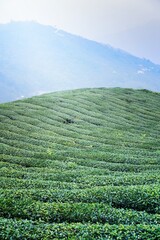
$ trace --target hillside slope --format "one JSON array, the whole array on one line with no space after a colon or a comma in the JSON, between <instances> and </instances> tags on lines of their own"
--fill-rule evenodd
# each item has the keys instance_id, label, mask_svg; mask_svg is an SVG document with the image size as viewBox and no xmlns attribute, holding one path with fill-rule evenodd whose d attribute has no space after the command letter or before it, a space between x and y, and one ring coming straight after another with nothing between
<instances>
[{"instance_id":1,"label":"hillside slope","mask_svg":"<svg viewBox=\"0 0 160 240\"><path fill-rule=\"evenodd\" d=\"M53 91L79 88L102 87L120 87L143 88L150 89L154 91L160 91L160 66L152 63L148 60L138 58L118 49L113 48L110 46L91 41L81 37L73 35L50 26L44 26L34 22L13 22L9 24L0 25L0 102L5 102Z\"/></svg>"},{"instance_id":2,"label":"hillside slope","mask_svg":"<svg viewBox=\"0 0 160 240\"><path fill-rule=\"evenodd\" d=\"M53 93L0 105L0 148L1 152L0 159L0 239L37 239L150 239L158 239L160 232L160 123L160 94L144 90L121 89L117 88L111 89L99 88L101 89L85 89Z\"/></svg>"}]
</instances>

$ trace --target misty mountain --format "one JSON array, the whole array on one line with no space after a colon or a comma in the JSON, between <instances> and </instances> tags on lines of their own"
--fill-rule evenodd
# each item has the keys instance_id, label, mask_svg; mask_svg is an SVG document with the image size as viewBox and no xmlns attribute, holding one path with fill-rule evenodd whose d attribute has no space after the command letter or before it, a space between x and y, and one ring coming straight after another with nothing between
<instances>
[{"instance_id":1,"label":"misty mountain","mask_svg":"<svg viewBox=\"0 0 160 240\"><path fill-rule=\"evenodd\" d=\"M53 91L79 88L94 87L120 87L143 88L149 89L155 91L160 91L160 66L152 63L151 61L133 56L119 49L112 48L111 46L98 43L63 31L50 26L46 26L33 22L10 22L12 23L0 25L0 102L5 102Z\"/></svg>"},{"instance_id":2,"label":"misty mountain","mask_svg":"<svg viewBox=\"0 0 160 240\"><path fill-rule=\"evenodd\" d=\"M160 64L160 21L156 20L152 20L154 21L150 21L145 24L120 32L119 33L106 36L107 41L113 45L114 46L124 49L129 52L135 54L135 55L143 57L145 52L145 56L149 59L151 59L156 63Z\"/></svg>"}]
</instances>

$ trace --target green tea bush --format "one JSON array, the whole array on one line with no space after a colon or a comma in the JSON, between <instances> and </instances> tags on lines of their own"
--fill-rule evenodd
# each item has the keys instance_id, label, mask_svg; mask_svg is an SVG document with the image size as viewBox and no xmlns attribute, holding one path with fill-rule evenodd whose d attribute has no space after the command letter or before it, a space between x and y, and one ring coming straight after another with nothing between
<instances>
[{"instance_id":1,"label":"green tea bush","mask_svg":"<svg viewBox=\"0 0 160 240\"><path fill-rule=\"evenodd\" d=\"M156 240L160 239L160 125L160 94L144 90L122 89L118 88L110 89L101 88L99 89L83 89L53 93L0 105L0 239L42 239L46 240L51 239L111 239Z\"/></svg>"},{"instance_id":2,"label":"green tea bush","mask_svg":"<svg viewBox=\"0 0 160 240\"><path fill-rule=\"evenodd\" d=\"M143 240L149 240L147 239L155 240L159 238L160 234L160 225L145 225L141 224L135 225L111 225L107 224L103 225L99 224L84 224L80 223L76 224L65 224L67 223L59 224L45 224L32 221L24 220L5 219L1 218L0 221L0 236L2 240L11 239L34 239L38 240L45 239L49 240L50 239L83 239L87 240L98 239L119 239L124 240L122 239Z\"/></svg>"}]
</instances>

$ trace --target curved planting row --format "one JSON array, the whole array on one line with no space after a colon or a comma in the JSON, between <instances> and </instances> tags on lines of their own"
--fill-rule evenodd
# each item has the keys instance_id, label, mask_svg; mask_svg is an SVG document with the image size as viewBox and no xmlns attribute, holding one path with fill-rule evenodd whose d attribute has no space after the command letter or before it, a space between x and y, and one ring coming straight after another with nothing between
<instances>
[{"instance_id":1,"label":"curved planting row","mask_svg":"<svg viewBox=\"0 0 160 240\"><path fill-rule=\"evenodd\" d=\"M160 94L143 90L121 89L102 89L85 89L55 93L0 105L0 239L137 239L159 239L160 235L160 125Z\"/></svg>"}]
</instances>

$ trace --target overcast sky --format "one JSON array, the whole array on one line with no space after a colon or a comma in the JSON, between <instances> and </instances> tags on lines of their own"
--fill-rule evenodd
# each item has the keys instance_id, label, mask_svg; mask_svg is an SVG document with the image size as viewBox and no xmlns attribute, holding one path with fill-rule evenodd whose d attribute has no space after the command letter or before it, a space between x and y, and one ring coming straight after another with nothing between
<instances>
[{"instance_id":1,"label":"overcast sky","mask_svg":"<svg viewBox=\"0 0 160 240\"><path fill-rule=\"evenodd\" d=\"M34 20L40 23L56 26L66 31L80 35L90 39L105 43L109 43L108 42L107 36L115 34L120 33L126 30L141 26L151 21L160 21L160 0L0 0L0 23L4 23L8 22L12 20Z\"/></svg>"}]
</instances>

